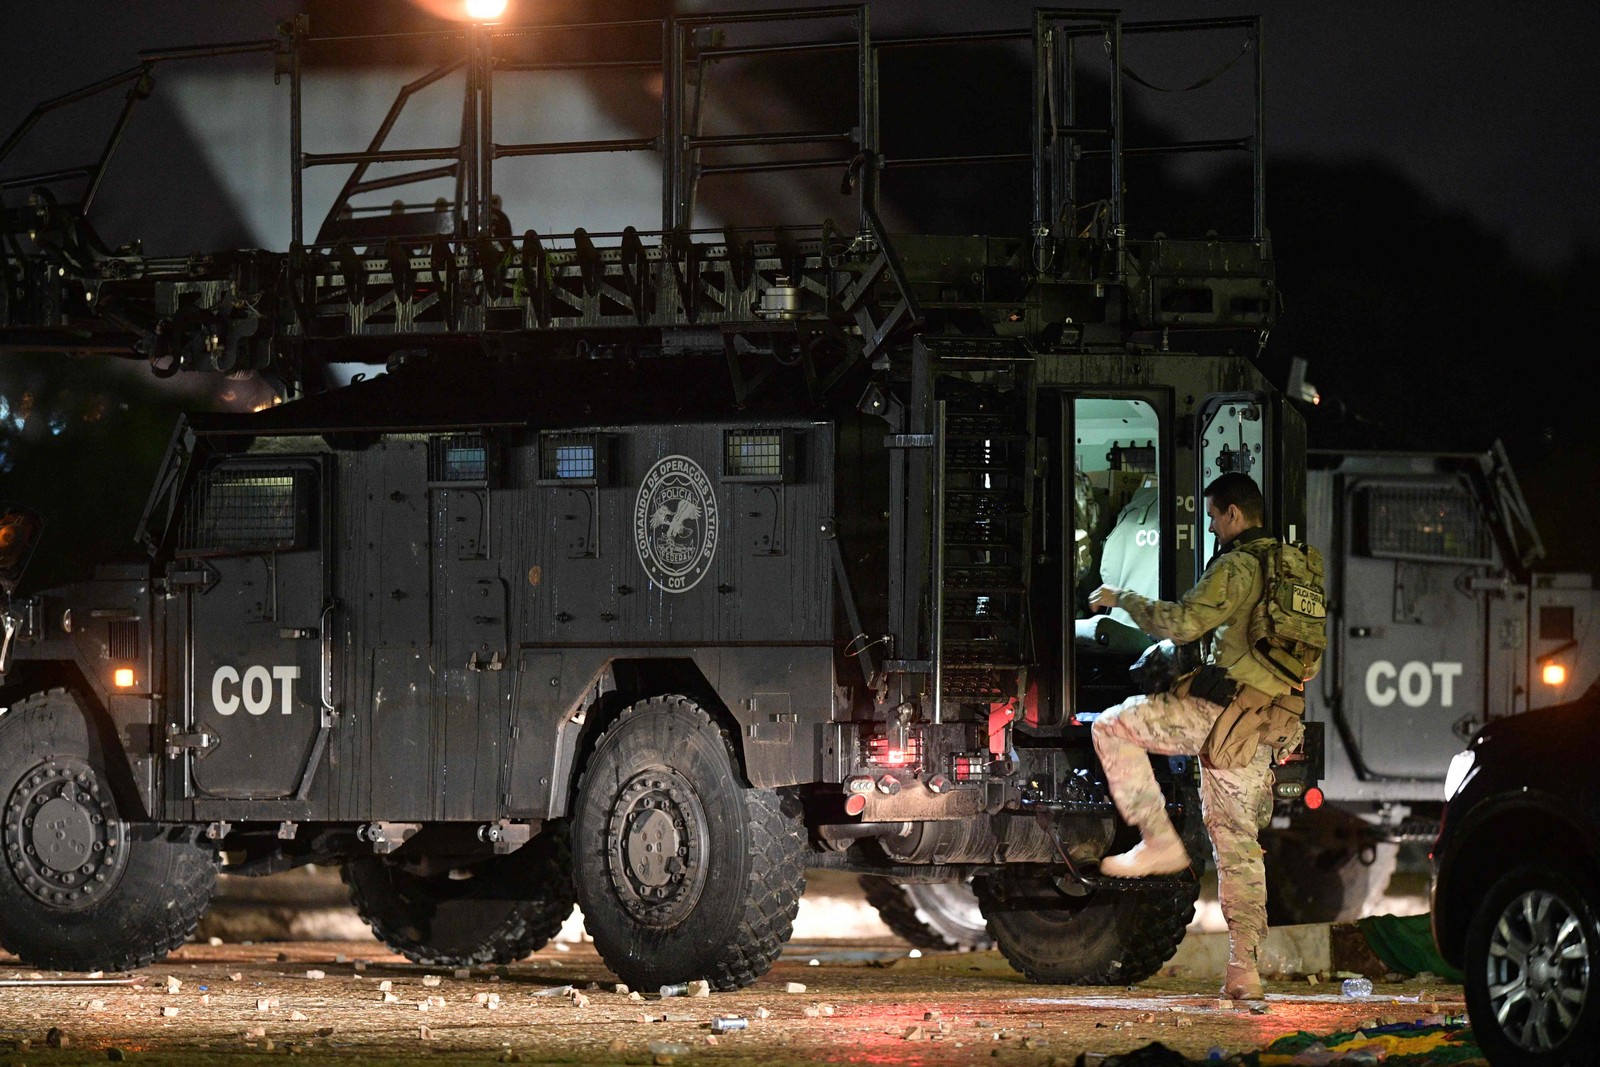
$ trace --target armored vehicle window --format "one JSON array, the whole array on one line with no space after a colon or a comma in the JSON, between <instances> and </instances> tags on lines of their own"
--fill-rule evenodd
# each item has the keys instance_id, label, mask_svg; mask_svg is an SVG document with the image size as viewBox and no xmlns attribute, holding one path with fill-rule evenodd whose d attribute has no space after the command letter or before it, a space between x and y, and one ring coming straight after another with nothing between
<instances>
[{"instance_id":1,"label":"armored vehicle window","mask_svg":"<svg viewBox=\"0 0 1600 1067\"><path fill-rule=\"evenodd\" d=\"M728 430L724 432L723 467L723 479L731 481L756 481L787 482L792 480L795 467L795 441L792 432L776 430Z\"/></svg>"},{"instance_id":2,"label":"armored vehicle window","mask_svg":"<svg viewBox=\"0 0 1600 1067\"><path fill-rule=\"evenodd\" d=\"M544 433L540 439L540 483L594 486L605 484L608 468L609 437L595 433Z\"/></svg>"},{"instance_id":3,"label":"armored vehicle window","mask_svg":"<svg viewBox=\"0 0 1600 1067\"><path fill-rule=\"evenodd\" d=\"M1376 557L1482 563L1494 562L1489 533L1481 520L1473 496L1460 485L1374 485L1365 488L1358 496L1358 534L1365 554Z\"/></svg>"},{"instance_id":4,"label":"armored vehicle window","mask_svg":"<svg viewBox=\"0 0 1600 1067\"><path fill-rule=\"evenodd\" d=\"M1271 487L1263 466L1265 435L1262 405L1251 400L1225 400L1211 410L1202 431L1200 485L1202 489L1224 473L1242 473L1252 478L1265 494L1270 494ZM1202 567L1216 552L1216 537L1209 531L1203 503L1197 500L1197 513L1203 549L1197 563ZM1269 495L1266 519L1270 528L1273 518L1272 503Z\"/></svg>"},{"instance_id":5,"label":"armored vehicle window","mask_svg":"<svg viewBox=\"0 0 1600 1067\"><path fill-rule=\"evenodd\" d=\"M309 532L312 473L309 469L253 468L220 468L202 473L183 520L179 554L188 556L221 555L287 551L306 547Z\"/></svg>"},{"instance_id":6,"label":"armored vehicle window","mask_svg":"<svg viewBox=\"0 0 1600 1067\"><path fill-rule=\"evenodd\" d=\"M429 480L433 482L466 483L486 483L488 475L488 454L482 434L466 434L436 439L431 442Z\"/></svg>"}]
</instances>

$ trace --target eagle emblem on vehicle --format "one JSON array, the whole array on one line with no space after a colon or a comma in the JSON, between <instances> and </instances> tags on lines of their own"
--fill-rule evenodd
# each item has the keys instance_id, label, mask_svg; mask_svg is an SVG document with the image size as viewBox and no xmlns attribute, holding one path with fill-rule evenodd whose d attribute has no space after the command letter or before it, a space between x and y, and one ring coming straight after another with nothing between
<instances>
[{"instance_id":1,"label":"eagle emblem on vehicle","mask_svg":"<svg viewBox=\"0 0 1600 1067\"><path fill-rule=\"evenodd\" d=\"M663 457L649 469L641 484L634 511L635 544L644 570L655 584L668 593L682 593L694 587L708 571L717 549L719 518L716 497L705 471L693 460L680 454Z\"/></svg>"}]
</instances>

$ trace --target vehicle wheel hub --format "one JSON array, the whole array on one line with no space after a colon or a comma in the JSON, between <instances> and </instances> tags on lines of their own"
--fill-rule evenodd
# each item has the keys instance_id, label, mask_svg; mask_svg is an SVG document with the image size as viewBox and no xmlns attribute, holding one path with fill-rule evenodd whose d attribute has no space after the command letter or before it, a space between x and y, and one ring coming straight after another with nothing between
<instances>
[{"instance_id":1,"label":"vehicle wheel hub","mask_svg":"<svg viewBox=\"0 0 1600 1067\"><path fill-rule=\"evenodd\" d=\"M36 766L22 776L5 802L0 842L8 868L27 892L41 902L59 909L75 909L92 903L111 889L126 853L124 827L115 814L94 769L78 759L52 759Z\"/></svg>"},{"instance_id":2,"label":"vehicle wheel hub","mask_svg":"<svg viewBox=\"0 0 1600 1067\"><path fill-rule=\"evenodd\" d=\"M1590 959L1594 946L1588 942L1580 917L1556 894L1536 889L1522 894L1507 904L1491 935L1487 962L1489 995L1494 1014L1507 1038L1522 1049L1545 1053L1564 1042L1583 1011L1588 992Z\"/></svg>"},{"instance_id":3,"label":"vehicle wheel hub","mask_svg":"<svg viewBox=\"0 0 1600 1067\"><path fill-rule=\"evenodd\" d=\"M650 926L671 926L688 914L698 900L705 881L704 858L708 833L706 815L689 783L674 771L664 769L641 772L622 786L613 805L608 829L607 862L612 884L624 909L636 920Z\"/></svg>"}]
</instances>

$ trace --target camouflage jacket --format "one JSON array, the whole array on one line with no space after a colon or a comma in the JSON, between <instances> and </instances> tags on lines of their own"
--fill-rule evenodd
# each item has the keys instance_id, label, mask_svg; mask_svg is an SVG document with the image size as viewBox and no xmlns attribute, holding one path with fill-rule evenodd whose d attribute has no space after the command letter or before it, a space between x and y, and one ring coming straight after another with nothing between
<instances>
[{"instance_id":1,"label":"camouflage jacket","mask_svg":"<svg viewBox=\"0 0 1600 1067\"><path fill-rule=\"evenodd\" d=\"M1177 603L1155 600L1124 590L1117 602L1147 634L1181 643L1198 640L1210 634L1202 651L1205 661L1225 668L1232 679L1275 696L1290 692L1288 684L1256 660L1249 648L1249 620L1262 591L1261 567L1256 558L1238 548L1243 544L1270 537L1262 528L1251 528L1234 540L1210 564L1195 585Z\"/></svg>"}]
</instances>

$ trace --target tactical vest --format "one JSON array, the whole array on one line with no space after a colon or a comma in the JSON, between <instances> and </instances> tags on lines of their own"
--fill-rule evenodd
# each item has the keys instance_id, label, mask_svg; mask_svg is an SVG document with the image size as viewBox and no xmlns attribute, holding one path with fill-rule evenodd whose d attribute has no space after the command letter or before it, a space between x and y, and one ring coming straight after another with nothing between
<instances>
[{"instance_id":1,"label":"tactical vest","mask_svg":"<svg viewBox=\"0 0 1600 1067\"><path fill-rule=\"evenodd\" d=\"M1323 558L1319 550L1302 542L1284 542L1262 538L1238 547L1260 563L1263 582L1261 595L1249 619L1250 651L1253 659L1298 690L1318 673L1327 643Z\"/></svg>"}]
</instances>

